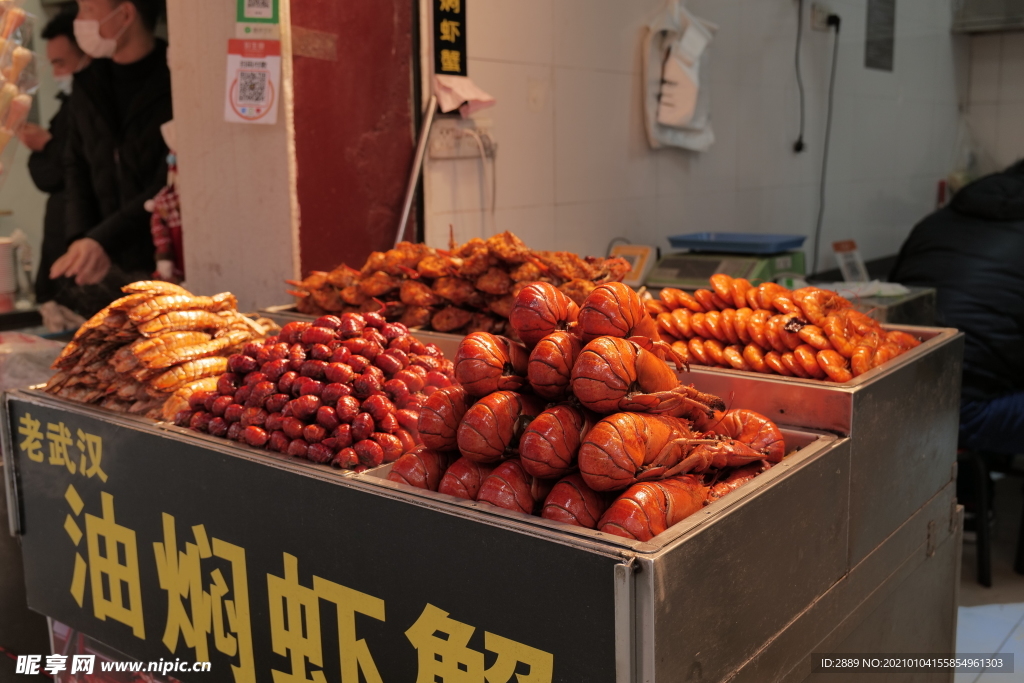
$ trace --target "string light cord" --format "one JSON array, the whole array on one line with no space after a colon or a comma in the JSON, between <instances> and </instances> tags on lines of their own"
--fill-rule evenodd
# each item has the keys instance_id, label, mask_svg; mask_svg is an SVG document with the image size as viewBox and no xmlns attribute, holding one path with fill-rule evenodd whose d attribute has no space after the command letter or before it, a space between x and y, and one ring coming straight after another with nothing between
<instances>
[{"instance_id":1,"label":"string light cord","mask_svg":"<svg viewBox=\"0 0 1024 683\"><path fill-rule=\"evenodd\" d=\"M798 11L797 33L795 53L795 69L799 95L799 135L793 146L794 152L799 154L804 151L806 147L804 139L805 129L806 107L805 90L802 73L801 54L804 18L804 0L798 0Z\"/></svg>"},{"instance_id":2,"label":"string light cord","mask_svg":"<svg viewBox=\"0 0 1024 683\"><path fill-rule=\"evenodd\" d=\"M819 207L815 229L813 258L810 274L815 275L818 271L820 243L826 206L827 175L833 118L834 100L839 49L839 43L841 19L837 14L831 14L828 18L828 25L835 30L828 98L825 135L823 150L819 192Z\"/></svg>"}]
</instances>

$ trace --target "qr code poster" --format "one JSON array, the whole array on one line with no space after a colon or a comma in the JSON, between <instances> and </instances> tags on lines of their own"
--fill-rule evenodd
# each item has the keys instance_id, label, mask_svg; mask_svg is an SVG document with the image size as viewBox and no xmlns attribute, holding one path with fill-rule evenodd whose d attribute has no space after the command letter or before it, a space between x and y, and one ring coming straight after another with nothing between
<instances>
[{"instance_id":1,"label":"qr code poster","mask_svg":"<svg viewBox=\"0 0 1024 683\"><path fill-rule=\"evenodd\" d=\"M237 22L270 22L277 23L279 16L278 7L279 3L278 0L237 0L238 4L237 13Z\"/></svg>"},{"instance_id":2,"label":"qr code poster","mask_svg":"<svg viewBox=\"0 0 1024 683\"><path fill-rule=\"evenodd\" d=\"M281 69L280 42L268 40L229 40L225 113L226 122L243 123L276 124L278 104L281 87L280 79Z\"/></svg>"}]
</instances>

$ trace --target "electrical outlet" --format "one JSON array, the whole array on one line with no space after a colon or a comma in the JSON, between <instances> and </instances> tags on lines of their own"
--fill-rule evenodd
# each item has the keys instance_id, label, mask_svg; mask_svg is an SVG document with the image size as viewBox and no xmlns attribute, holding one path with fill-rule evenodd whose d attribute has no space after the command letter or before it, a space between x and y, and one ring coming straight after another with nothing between
<instances>
[{"instance_id":1,"label":"electrical outlet","mask_svg":"<svg viewBox=\"0 0 1024 683\"><path fill-rule=\"evenodd\" d=\"M830 30L828 19L832 12L831 8L826 3L816 0L811 3L810 25L813 30L827 32Z\"/></svg>"},{"instance_id":2,"label":"electrical outlet","mask_svg":"<svg viewBox=\"0 0 1024 683\"><path fill-rule=\"evenodd\" d=\"M487 119L464 119L460 117L443 117L435 120L430 135L429 151L431 159L449 159L480 158L482 145L485 158L492 158L496 155L497 144L495 140L493 122Z\"/></svg>"}]
</instances>

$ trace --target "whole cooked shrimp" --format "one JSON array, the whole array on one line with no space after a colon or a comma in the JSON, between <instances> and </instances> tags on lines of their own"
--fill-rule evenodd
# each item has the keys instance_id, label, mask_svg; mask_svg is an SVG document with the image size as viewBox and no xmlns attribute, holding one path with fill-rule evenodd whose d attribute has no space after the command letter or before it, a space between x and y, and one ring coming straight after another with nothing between
<instances>
[{"instance_id":1,"label":"whole cooked shrimp","mask_svg":"<svg viewBox=\"0 0 1024 683\"><path fill-rule=\"evenodd\" d=\"M806 344L818 350L834 350L834 349L823 329L815 324L810 324L802 327L797 333L800 339Z\"/></svg>"},{"instance_id":2,"label":"whole cooked shrimp","mask_svg":"<svg viewBox=\"0 0 1024 683\"><path fill-rule=\"evenodd\" d=\"M802 366L804 370L811 378L818 379L824 379L828 376L819 364L817 358L817 349L807 344L804 344L796 348L793 353L796 361Z\"/></svg>"},{"instance_id":3,"label":"whole cooked shrimp","mask_svg":"<svg viewBox=\"0 0 1024 683\"><path fill-rule=\"evenodd\" d=\"M851 302L832 291L820 289L815 287L804 287L793 292L793 299L800 308L806 318L815 325L821 327L826 317L841 310L852 308Z\"/></svg>"},{"instance_id":4,"label":"whole cooked shrimp","mask_svg":"<svg viewBox=\"0 0 1024 683\"><path fill-rule=\"evenodd\" d=\"M839 353L835 351L824 350L817 353L817 357L819 365L826 373L831 380L840 383L848 382L854 378L849 368L848 361Z\"/></svg>"},{"instance_id":5,"label":"whole cooked shrimp","mask_svg":"<svg viewBox=\"0 0 1024 683\"><path fill-rule=\"evenodd\" d=\"M863 335L858 339L850 359L850 365L853 376L858 376L867 372L873 368L873 359L878 348L882 344L884 340L881 334L877 331L872 330Z\"/></svg>"},{"instance_id":6,"label":"whole cooked shrimp","mask_svg":"<svg viewBox=\"0 0 1024 683\"><path fill-rule=\"evenodd\" d=\"M724 302L733 302L733 287L734 279L728 275L719 273L711 276L709 280L713 290Z\"/></svg>"},{"instance_id":7,"label":"whole cooked shrimp","mask_svg":"<svg viewBox=\"0 0 1024 683\"><path fill-rule=\"evenodd\" d=\"M749 343L743 350L743 358L754 371L762 373L769 373L770 371L766 363L763 349L755 343Z\"/></svg>"},{"instance_id":8,"label":"whole cooked shrimp","mask_svg":"<svg viewBox=\"0 0 1024 683\"><path fill-rule=\"evenodd\" d=\"M735 369L750 371L755 369L744 359L743 350L739 345L730 345L724 349L723 354L729 365Z\"/></svg>"},{"instance_id":9,"label":"whole cooked shrimp","mask_svg":"<svg viewBox=\"0 0 1024 683\"><path fill-rule=\"evenodd\" d=\"M746 329L752 343L756 344L763 349L773 348L768 340L766 330L767 324L771 317L771 312L765 309L760 309L753 312L748 318Z\"/></svg>"},{"instance_id":10,"label":"whole cooked shrimp","mask_svg":"<svg viewBox=\"0 0 1024 683\"><path fill-rule=\"evenodd\" d=\"M705 352L712 364L719 366L727 366L728 364L725 358L723 344L717 340L713 339L705 339L704 344Z\"/></svg>"},{"instance_id":11,"label":"whole cooked shrimp","mask_svg":"<svg viewBox=\"0 0 1024 683\"><path fill-rule=\"evenodd\" d=\"M706 289L697 289L692 296L699 302L705 311L719 311L729 306L729 304L715 293Z\"/></svg>"},{"instance_id":12,"label":"whole cooked shrimp","mask_svg":"<svg viewBox=\"0 0 1024 683\"><path fill-rule=\"evenodd\" d=\"M676 328L671 313L665 312L656 314L656 320L661 338L670 344L684 337Z\"/></svg>"},{"instance_id":13,"label":"whole cooked shrimp","mask_svg":"<svg viewBox=\"0 0 1024 683\"><path fill-rule=\"evenodd\" d=\"M661 290L660 297L661 301L671 310L675 310L685 308L693 312L704 312L704 307L693 296L686 292L675 288L666 288Z\"/></svg>"},{"instance_id":14,"label":"whole cooked shrimp","mask_svg":"<svg viewBox=\"0 0 1024 683\"><path fill-rule=\"evenodd\" d=\"M828 316L824 321L823 328L835 350L847 358L851 357L861 337L872 331L877 331L881 329L878 323L869 316L854 309L844 309Z\"/></svg>"}]
</instances>

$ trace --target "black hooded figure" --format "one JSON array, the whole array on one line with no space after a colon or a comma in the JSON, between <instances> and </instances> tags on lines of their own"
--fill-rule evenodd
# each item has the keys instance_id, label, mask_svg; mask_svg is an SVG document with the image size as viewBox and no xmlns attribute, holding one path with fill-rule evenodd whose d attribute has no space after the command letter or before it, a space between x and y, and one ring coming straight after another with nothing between
<instances>
[{"instance_id":1,"label":"black hooded figure","mask_svg":"<svg viewBox=\"0 0 1024 683\"><path fill-rule=\"evenodd\" d=\"M904 245L889 279L906 284L937 288L938 325L961 329L966 335L960 428L960 446L971 450L1009 455L1024 452L1024 159L1003 172L983 177L958 192L949 206L927 217L915 227Z\"/></svg>"}]
</instances>

